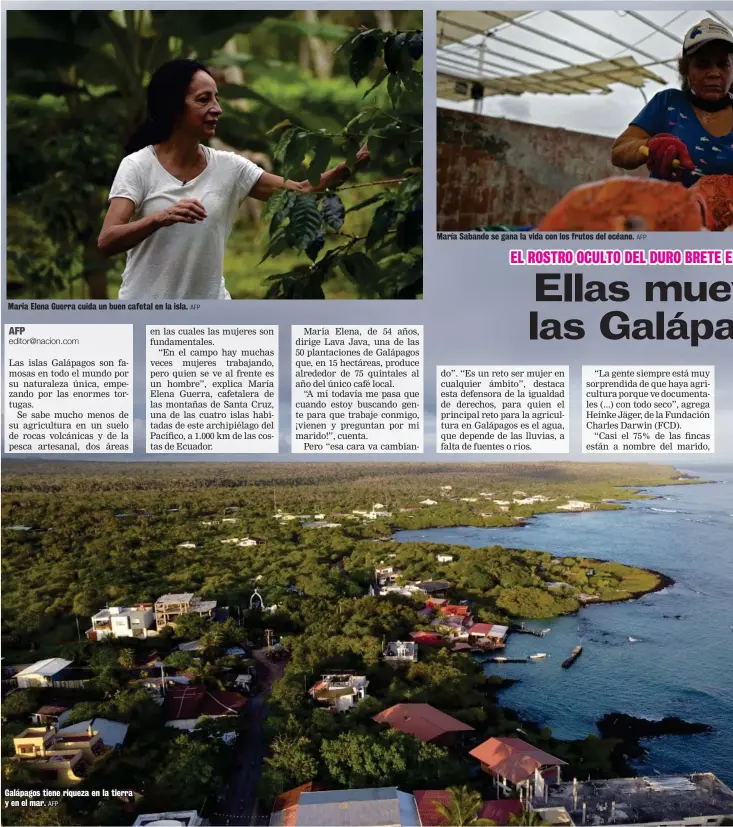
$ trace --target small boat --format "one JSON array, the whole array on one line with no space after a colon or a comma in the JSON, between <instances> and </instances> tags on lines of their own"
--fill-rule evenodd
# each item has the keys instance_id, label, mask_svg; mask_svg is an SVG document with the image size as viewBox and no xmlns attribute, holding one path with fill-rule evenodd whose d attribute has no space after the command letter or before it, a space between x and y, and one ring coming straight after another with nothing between
<instances>
[{"instance_id":1,"label":"small boat","mask_svg":"<svg viewBox=\"0 0 733 827\"><path fill-rule=\"evenodd\" d=\"M640 642L640 639L639 639L630 636L629 635L628 640L630 643Z\"/></svg>"},{"instance_id":2,"label":"small boat","mask_svg":"<svg viewBox=\"0 0 733 827\"><path fill-rule=\"evenodd\" d=\"M494 657L492 660L493 662L500 663L508 662L508 658L504 657Z\"/></svg>"},{"instance_id":3,"label":"small boat","mask_svg":"<svg viewBox=\"0 0 733 827\"><path fill-rule=\"evenodd\" d=\"M579 645L574 648L571 654L561 665L564 669L570 668L577 659L581 654L583 650L583 647Z\"/></svg>"},{"instance_id":4,"label":"small boat","mask_svg":"<svg viewBox=\"0 0 733 827\"><path fill-rule=\"evenodd\" d=\"M529 656L530 660L536 660L543 659L547 657L547 653L536 653Z\"/></svg>"}]
</instances>

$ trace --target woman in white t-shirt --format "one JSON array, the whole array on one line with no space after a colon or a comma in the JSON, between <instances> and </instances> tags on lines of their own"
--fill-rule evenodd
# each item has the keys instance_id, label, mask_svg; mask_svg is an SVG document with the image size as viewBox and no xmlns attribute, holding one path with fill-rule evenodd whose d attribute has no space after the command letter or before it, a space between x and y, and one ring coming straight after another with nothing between
<instances>
[{"instance_id":1,"label":"woman in white t-shirt","mask_svg":"<svg viewBox=\"0 0 733 827\"><path fill-rule=\"evenodd\" d=\"M206 67L194 60L182 59L166 63L153 74L147 92L148 119L133 134L110 190L110 204L97 244L104 255L128 252L118 298L128 300L179 299L231 299L223 280L224 249L239 207L246 195L264 201L281 188L309 192L321 191L341 184L350 174L344 163L324 173L318 186L287 180L267 172L236 153L211 149L200 142L213 137L222 110L218 102L217 85ZM360 165L369 158L365 149L359 155Z\"/></svg>"}]
</instances>

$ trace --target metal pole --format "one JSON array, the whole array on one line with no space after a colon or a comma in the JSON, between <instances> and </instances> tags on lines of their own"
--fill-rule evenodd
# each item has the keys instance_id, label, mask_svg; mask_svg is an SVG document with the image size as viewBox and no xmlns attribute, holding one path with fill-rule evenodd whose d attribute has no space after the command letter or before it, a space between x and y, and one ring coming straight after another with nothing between
<instances>
[{"instance_id":1,"label":"metal pole","mask_svg":"<svg viewBox=\"0 0 733 827\"><path fill-rule=\"evenodd\" d=\"M479 57L479 77L483 77L484 63L486 44L486 35L481 41ZM483 98L478 98L474 100L474 114L478 115L482 114L483 104Z\"/></svg>"}]
</instances>

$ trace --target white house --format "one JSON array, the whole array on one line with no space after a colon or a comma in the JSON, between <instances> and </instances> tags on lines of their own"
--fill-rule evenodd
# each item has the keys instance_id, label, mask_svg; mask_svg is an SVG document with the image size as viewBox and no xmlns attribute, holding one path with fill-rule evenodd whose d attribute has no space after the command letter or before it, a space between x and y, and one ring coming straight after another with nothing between
<instances>
[{"instance_id":1,"label":"white house","mask_svg":"<svg viewBox=\"0 0 733 827\"><path fill-rule=\"evenodd\" d=\"M196 544L194 543L189 542L186 542L178 544L177 548L196 548Z\"/></svg>"},{"instance_id":2,"label":"white house","mask_svg":"<svg viewBox=\"0 0 733 827\"><path fill-rule=\"evenodd\" d=\"M440 490L445 491L450 491L452 490L452 486L448 485L445 485L440 487Z\"/></svg>"},{"instance_id":3,"label":"white house","mask_svg":"<svg viewBox=\"0 0 733 827\"><path fill-rule=\"evenodd\" d=\"M108 607L101 610L92 617L92 627L86 631L86 638L93 641L101 641L107 638L118 638L131 637L146 638L156 634L155 627L155 617L152 603L141 603L131 607Z\"/></svg>"},{"instance_id":4,"label":"white house","mask_svg":"<svg viewBox=\"0 0 733 827\"><path fill-rule=\"evenodd\" d=\"M570 500L564 505L558 505L556 510L573 511L581 511L590 510L593 508L592 504L584 501Z\"/></svg>"},{"instance_id":5,"label":"white house","mask_svg":"<svg viewBox=\"0 0 733 827\"><path fill-rule=\"evenodd\" d=\"M238 546L243 547L249 547L257 545L257 540L253 539L254 538L245 537L238 542Z\"/></svg>"},{"instance_id":6,"label":"white house","mask_svg":"<svg viewBox=\"0 0 733 827\"><path fill-rule=\"evenodd\" d=\"M56 658L51 658L39 661L27 667L15 675L17 682L18 688L28 688L50 686L60 673L71 665L73 661Z\"/></svg>"},{"instance_id":7,"label":"white house","mask_svg":"<svg viewBox=\"0 0 733 827\"><path fill-rule=\"evenodd\" d=\"M444 554L437 554L437 562L442 563L448 563L453 562L454 558L452 555Z\"/></svg>"},{"instance_id":8,"label":"white house","mask_svg":"<svg viewBox=\"0 0 733 827\"><path fill-rule=\"evenodd\" d=\"M71 736L87 734L90 730L98 732L105 746L111 749L121 748L126 738L129 724L96 717L57 729L58 736L72 740Z\"/></svg>"},{"instance_id":9,"label":"white house","mask_svg":"<svg viewBox=\"0 0 733 827\"><path fill-rule=\"evenodd\" d=\"M417 662L418 656L417 644L412 641L396 641L387 643L383 654L383 658L385 662L393 665L401 663Z\"/></svg>"},{"instance_id":10,"label":"white house","mask_svg":"<svg viewBox=\"0 0 733 827\"><path fill-rule=\"evenodd\" d=\"M478 501L477 498L468 497L459 498L464 502L476 502Z\"/></svg>"},{"instance_id":11,"label":"white house","mask_svg":"<svg viewBox=\"0 0 733 827\"><path fill-rule=\"evenodd\" d=\"M309 690L309 694L317 701L325 704L338 712L347 711L368 696L367 689L369 682L365 676L354 675L349 673L327 674Z\"/></svg>"},{"instance_id":12,"label":"white house","mask_svg":"<svg viewBox=\"0 0 733 827\"><path fill-rule=\"evenodd\" d=\"M419 504L426 505L433 505L437 504L437 501L428 498L419 502L421 503ZM450 490L450 487L447 487L448 490Z\"/></svg>"}]
</instances>

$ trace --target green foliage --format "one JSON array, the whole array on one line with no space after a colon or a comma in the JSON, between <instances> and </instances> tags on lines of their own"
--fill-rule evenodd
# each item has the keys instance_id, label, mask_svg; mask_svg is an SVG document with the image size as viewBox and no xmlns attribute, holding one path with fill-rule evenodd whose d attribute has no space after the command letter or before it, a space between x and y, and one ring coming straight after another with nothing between
<instances>
[{"instance_id":1,"label":"green foliage","mask_svg":"<svg viewBox=\"0 0 733 827\"><path fill-rule=\"evenodd\" d=\"M290 787L298 786L311 780L317 776L319 765L318 759L314 756L311 742L305 737L299 737L284 735L278 735L271 744L271 755L265 759L266 765L275 773L286 778Z\"/></svg>"},{"instance_id":2,"label":"green foliage","mask_svg":"<svg viewBox=\"0 0 733 827\"><path fill-rule=\"evenodd\" d=\"M510 615L516 617L536 618L551 617L561 614L577 611L579 604L575 597L564 597L560 594L553 594L538 588L516 587L502 590L496 602L498 607L504 610Z\"/></svg>"},{"instance_id":3,"label":"green foliage","mask_svg":"<svg viewBox=\"0 0 733 827\"><path fill-rule=\"evenodd\" d=\"M209 795L215 794L219 787L222 773L227 765L229 751L220 741L199 740L189 735L179 735L169 746L166 757L159 769L155 772L154 779L157 788L164 791L167 799L181 809L198 809Z\"/></svg>"},{"instance_id":4,"label":"green foliage","mask_svg":"<svg viewBox=\"0 0 733 827\"><path fill-rule=\"evenodd\" d=\"M445 749L432 744L423 743L409 735L393 730L372 734L349 732L343 733L333 740L324 740L321 746L321 753L326 770L332 781L346 788L396 786L413 789L429 778L435 787L439 788L461 777L461 769Z\"/></svg>"},{"instance_id":5,"label":"green foliage","mask_svg":"<svg viewBox=\"0 0 733 827\"><path fill-rule=\"evenodd\" d=\"M452 798L447 806L441 803L436 804L436 811L446 820L447 824L457 827L464 827L468 825L492 825L496 823L488 819L477 819L478 814L483 806L483 797L479 792L464 786L447 788Z\"/></svg>"},{"instance_id":6,"label":"green foliage","mask_svg":"<svg viewBox=\"0 0 733 827\"><path fill-rule=\"evenodd\" d=\"M2 702L2 719L4 723L13 720L27 720L29 715L37 710L40 705L39 700L40 692L36 689L20 689L5 697Z\"/></svg>"},{"instance_id":7,"label":"green foliage","mask_svg":"<svg viewBox=\"0 0 733 827\"><path fill-rule=\"evenodd\" d=\"M149 727L162 722L162 714L159 706L143 687L118 690L110 699L95 701L86 701L75 704L69 715L65 720L65 724L69 725L97 717L102 717L130 724L138 728Z\"/></svg>"},{"instance_id":8,"label":"green foliage","mask_svg":"<svg viewBox=\"0 0 733 827\"><path fill-rule=\"evenodd\" d=\"M273 154L284 177L296 180L306 178L312 186L318 185L332 156L344 154L349 171L356 169L358 148L367 146L373 162L394 177L372 185L383 187L367 199L370 207L378 205L363 236L347 232L348 214L340 197L334 193L280 196L271 211L270 238L264 258L276 257L291 249L303 251L313 262L270 277L267 298L324 298L323 285L340 271L361 298L416 298L422 291L422 75L414 66L421 56L422 32L385 32L377 28L358 31L340 47L348 59L350 75L355 85L376 72L376 78L364 97L369 96L387 80L388 100L361 108L338 133L283 123ZM334 236L338 244L323 252L327 238Z\"/></svg>"},{"instance_id":9,"label":"green foliage","mask_svg":"<svg viewBox=\"0 0 733 827\"><path fill-rule=\"evenodd\" d=\"M358 115L369 78L354 86L348 57L330 55L332 76L313 78L292 58L314 38L328 51L354 26L374 17L370 12L323 11L315 25L299 19L296 11L53 11L17 10L9 13L7 29L8 273L8 291L10 298L105 298L108 291L114 295L124 263L121 257L102 259L96 248L110 185L121 157L122 146L145 113L145 87L154 69L170 58L192 55L215 69L224 111L217 136L235 150L268 153L274 148L268 133L273 122L287 120L293 132L275 162L290 174L316 182L333 159L355 158L359 130L346 134L343 125ZM302 236L278 262L292 274L273 295L356 296L358 290L344 281L338 269L321 267L309 275L301 270L304 256L325 256L331 244L302 244ZM245 255L227 258L227 276L234 297L264 297L263 281L275 270L270 263L256 271ZM392 161L374 163L374 169L391 176L401 174L404 167L396 152ZM419 14L404 11L395 16L413 26ZM377 89L370 98L379 106L389 98ZM405 88L412 82L404 70ZM247 241L260 247L259 237ZM242 75L233 83L231 72Z\"/></svg>"}]
</instances>

